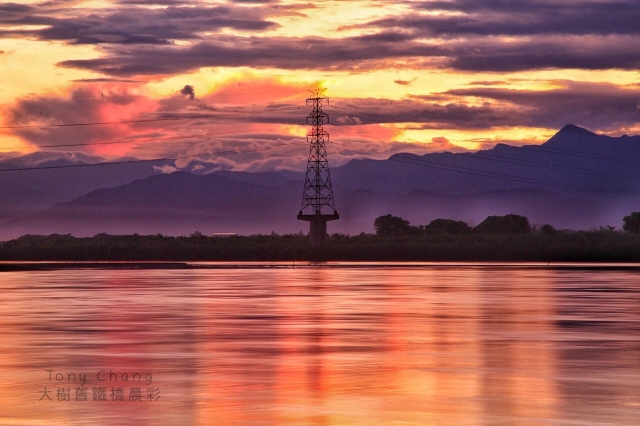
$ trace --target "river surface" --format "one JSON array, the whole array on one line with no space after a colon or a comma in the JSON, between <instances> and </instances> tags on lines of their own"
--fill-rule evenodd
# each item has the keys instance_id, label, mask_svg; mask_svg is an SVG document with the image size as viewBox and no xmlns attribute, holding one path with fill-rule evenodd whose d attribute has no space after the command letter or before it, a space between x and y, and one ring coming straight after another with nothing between
<instances>
[{"instance_id":1,"label":"river surface","mask_svg":"<svg viewBox=\"0 0 640 426\"><path fill-rule=\"evenodd\" d=\"M278 263L272 268L250 268L186 270L73 270L0 273L0 425L477 425L640 425L640 271L634 268L604 269L549 268L512 265L436 265L293 268Z\"/></svg>"}]
</instances>

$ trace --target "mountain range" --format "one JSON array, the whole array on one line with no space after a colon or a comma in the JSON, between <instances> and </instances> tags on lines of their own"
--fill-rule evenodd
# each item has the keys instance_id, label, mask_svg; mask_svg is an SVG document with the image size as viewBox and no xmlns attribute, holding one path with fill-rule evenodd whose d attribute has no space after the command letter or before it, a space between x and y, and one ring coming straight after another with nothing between
<instances>
[{"instance_id":1,"label":"mountain range","mask_svg":"<svg viewBox=\"0 0 640 426\"><path fill-rule=\"evenodd\" d=\"M372 232L375 217L388 213L408 219L412 224L427 224L435 218L457 219L476 225L487 216L512 213L527 216L532 224L548 223L557 228L585 229L607 225L620 227L623 216L640 209L640 136L608 137L568 124L543 145L517 146L499 144L491 149L470 153L396 154L385 160L354 160L331 170L336 204L341 219L329 224L329 232L351 233ZM183 235L198 231L208 234L216 232L235 232L240 234L308 232L308 223L296 221L302 195L303 173L292 171L257 173L222 171L201 175L184 172L162 173L152 164L75 168L57 174L52 170L4 173L0 188L0 239L5 240L27 234L48 234L55 233L91 236L99 233Z\"/></svg>"}]
</instances>

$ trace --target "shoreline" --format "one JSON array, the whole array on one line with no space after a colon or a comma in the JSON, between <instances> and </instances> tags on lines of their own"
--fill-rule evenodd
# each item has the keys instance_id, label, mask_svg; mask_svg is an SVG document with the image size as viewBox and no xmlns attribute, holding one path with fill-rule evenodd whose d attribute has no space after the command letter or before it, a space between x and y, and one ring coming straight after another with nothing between
<instances>
[{"instance_id":1,"label":"shoreline","mask_svg":"<svg viewBox=\"0 0 640 426\"><path fill-rule=\"evenodd\" d=\"M271 262L240 261L236 262L182 262L152 261L71 261L67 262L51 261L32 261L0 262L0 272L28 272L66 270L198 270L243 269L299 269L320 268L353 269L379 269L412 268L428 269L439 268L523 269L578 270L601 270L640 271L640 263L616 262L603 263L579 262L498 262L487 261L473 262L431 262L395 261L387 262L330 262L306 262L302 261L288 262L279 261Z\"/></svg>"}]
</instances>

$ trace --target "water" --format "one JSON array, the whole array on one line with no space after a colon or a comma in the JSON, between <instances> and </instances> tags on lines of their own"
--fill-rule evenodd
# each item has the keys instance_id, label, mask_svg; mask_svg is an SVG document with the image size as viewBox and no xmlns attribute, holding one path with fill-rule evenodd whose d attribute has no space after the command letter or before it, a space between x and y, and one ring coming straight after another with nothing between
<instances>
[{"instance_id":1,"label":"water","mask_svg":"<svg viewBox=\"0 0 640 426\"><path fill-rule=\"evenodd\" d=\"M1 273L0 283L0 425L85 424L122 425L510 425L640 425L640 273L637 269L597 270L534 268L514 266L445 266L380 268L373 266L354 268L298 268L189 270L83 270ZM105 401L93 400L93 389L105 388ZM69 388L69 401L58 401L57 390ZM84 386L79 375L86 374Z\"/></svg>"}]
</instances>

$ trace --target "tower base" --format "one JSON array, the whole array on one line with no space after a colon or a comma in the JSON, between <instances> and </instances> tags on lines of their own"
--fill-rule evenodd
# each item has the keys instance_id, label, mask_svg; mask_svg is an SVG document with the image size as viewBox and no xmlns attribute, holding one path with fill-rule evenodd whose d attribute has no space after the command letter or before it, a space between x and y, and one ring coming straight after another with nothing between
<instances>
[{"instance_id":1,"label":"tower base","mask_svg":"<svg viewBox=\"0 0 640 426\"><path fill-rule=\"evenodd\" d=\"M327 234L327 222L330 221L339 219L339 214L335 211L333 215L321 214L304 215L301 210L296 219L310 222L310 231L309 233L311 246L320 246L324 244Z\"/></svg>"}]
</instances>

